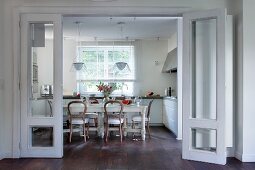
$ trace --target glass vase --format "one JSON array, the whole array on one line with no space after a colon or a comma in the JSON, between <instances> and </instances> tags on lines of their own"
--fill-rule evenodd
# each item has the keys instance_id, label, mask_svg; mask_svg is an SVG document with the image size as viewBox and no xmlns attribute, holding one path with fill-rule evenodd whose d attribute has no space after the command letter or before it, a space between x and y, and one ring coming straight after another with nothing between
<instances>
[{"instance_id":1,"label":"glass vase","mask_svg":"<svg viewBox=\"0 0 255 170\"><path fill-rule=\"evenodd\" d=\"M103 103L105 103L110 100L109 95L104 95L103 99Z\"/></svg>"}]
</instances>

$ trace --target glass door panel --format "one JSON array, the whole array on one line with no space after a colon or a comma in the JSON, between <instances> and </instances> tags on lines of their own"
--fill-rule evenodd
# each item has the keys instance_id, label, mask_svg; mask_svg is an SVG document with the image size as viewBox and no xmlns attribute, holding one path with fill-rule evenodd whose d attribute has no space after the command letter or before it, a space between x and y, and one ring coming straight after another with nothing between
<instances>
[{"instance_id":1,"label":"glass door panel","mask_svg":"<svg viewBox=\"0 0 255 170\"><path fill-rule=\"evenodd\" d=\"M216 44L216 19L212 19L196 20L192 21L192 49L191 47L192 53L192 84L192 113L191 117L198 119L216 119L216 51L217 53Z\"/></svg>"},{"instance_id":2,"label":"glass door panel","mask_svg":"<svg viewBox=\"0 0 255 170\"><path fill-rule=\"evenodd\" d=\"M31 69L31 83L32 85L30 102L31 108L31 112L32 116L39 117L53 117L52 102L54 100L53 93L53 84L54 76L53 72L54 68L53 61L54 63L53 57L54 27L53 22L37 23L29 23L29 36L31 52L30 57L31 55L30 71Z\"/></svg>"},{"instance_id":3,"label":"glass door panel","mask_svg":"<svg viewBox=\"0 0 255 170\"><path fill-rule=\"evenodd\" d=\"M53 127L43 127L35 126L30 128L31 136L31 146L34 147L53 147Z\"/></svg>"},{"instance_id":4,"label":"glass door panel","mask_svg":"<svg viewBox=\"0 0 255 170\"><path fill-rule=\"evenodd\" d=\"M191 143L192 149L198 150L201 150L211 152L216 152L216 130L214 129L207 129L197 128L193 128L191 129L192 139L192 145Z\"/></svg>"}]
</instances>

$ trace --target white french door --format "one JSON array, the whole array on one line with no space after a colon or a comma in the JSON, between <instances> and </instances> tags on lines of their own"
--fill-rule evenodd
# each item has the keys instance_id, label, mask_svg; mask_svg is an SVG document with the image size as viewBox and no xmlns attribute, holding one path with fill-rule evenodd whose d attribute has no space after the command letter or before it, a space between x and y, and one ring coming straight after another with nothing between
<instances>
[{"instance_id":1,"label":"white french door","mask_svg":"<svg viewBox=\"0 0 255 170\"><path fill-rule=\"evenodd\" d=\"M226 164L225 126L225 34L226 10L207 10L209 11L185 13L183 16L184 39L183 50L183 118L183 149L182 155L184 159L221 164Z\"/></svg>"},{"instance_id":2,"label":"white french door","mask_svg":"<svg viewBox=\"0 0 255 170\"><path fill-rule=\"evenodd\" d=\"M22 14L21 17L21 92L21 138L20 149L21 157L53 157L58 158L63 156L63 136L62 132L63 120L62 93L62 22L62 16L53 14Z\"/></svg>"}]
</instances>

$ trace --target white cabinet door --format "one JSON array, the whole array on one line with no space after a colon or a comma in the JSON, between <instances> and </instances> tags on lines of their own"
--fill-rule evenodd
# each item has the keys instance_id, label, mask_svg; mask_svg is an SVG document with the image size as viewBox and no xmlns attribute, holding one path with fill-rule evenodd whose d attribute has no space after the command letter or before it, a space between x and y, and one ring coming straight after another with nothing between
<instances>
[{"instance_id":1,"label":"white cabinet door","mask_svg":"<svg viewBox=\"0 0 255 170\"><path fill-rule=\"evenodd\" d=\"M183 50L184 48L183 63L183 139L182 156L184 159L221 164L226 164L225 126L225 33L226 11L221 9L219 10L210 10L202 12L194 12L183 14L184 24L183 26L184 30L183 35L184 39Z\"/></svg>"},{"instance_id":2,"label":"white cabinet door","mask_svg":"<svg viewBox=\"0 0 255 170\"><path fill-rule=\"evenodd\" d=\"M177 113L178 115L177 110L177 101L171 100L169 100L169 107L168 105L169 111L168 110L169 118L169 127L172 132L177 136L178 136L178 117Z\"/></svg>"},{"instance_id":3,"label":"white cabinet door","mask_svg":"<svg viewBox=\"0 0 255 170\"><path fill-rule=\"evenodd\" d=\"M151 118L150 123L155 125L161 125L162 127L163 119L163 103L162 99L154 99L153 104L152 102L150 117ZM149 103L152 99L143 99L143 102L141 102L145 105L148 105Z\"/></svg>"},{"instance_id":4,"label":"white cabinet door","mask_svg":"<svg viewBox=\"0 0 255 170\"><path fill-rule=\"evenodd\" d=\"M178 117L177 104L177 100L175 99L164 99L163 102L164 110L165 116L164 114L164 119L163 121L165 126L169 129L177 136L178 136Z\"/></svg>"},{"instance_id":5,"label":"white cabinet door","mask_svg":"<svg viewBox=\"0 0 255 170\"><path fill-rule=\"evenodd\" d=\"M169 128L167 122L167 116L166 118L167 111L167 107L165 103L165 100L163 100L163 123L165 127Z\"/></svg>"}]
</instances>

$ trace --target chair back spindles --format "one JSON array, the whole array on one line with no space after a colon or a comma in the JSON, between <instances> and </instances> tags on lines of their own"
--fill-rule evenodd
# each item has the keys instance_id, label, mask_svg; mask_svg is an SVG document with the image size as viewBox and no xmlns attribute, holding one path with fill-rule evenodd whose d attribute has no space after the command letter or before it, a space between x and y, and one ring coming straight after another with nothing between
<instances>
[{"instance_id":1,"label":"chair back spindles","mask_svg":"<svg viewBox=\"0 0 255 170\"><path fill-rule=\"evenodd\" d=\"M74 118L74 117L77 118L82 118L84 121L85 117L85 113L87 112L87 107L86 103L85 103L81 101L72 101L68 103L68 113L69 117ZM77 106L82 106L80 107L75 107Z\"/></svg>"},{"instance_id":2,"label":"chair back spindles","mask_svg":"<svg viewBox=\"0 0 255 170\"><path fill-rule=\"evenodd\" d=\"M88 124L88 120L85 116L85 114L87 111L87 107L86 103L85 103L81 101L72 101L68 103L68 112L69 122L70 126L69 141L71 144L73 129L73 125L82 125L83 132L84 138L85 143L86 141L86 128L85 124Z\"/></svg>"},{"instance_id":3,"label":"chair back spindles","mask_svg":"<svg viewBox=\"0 0 255 170\"><path fill-rule=\"evenodd\" d=\"M110 100L111 101L107 101L104 105L104 111L105 133L105 140L107 143L109 132L109 126L110 124L114 125L118 125L119 126L117 130L118 130L120 134L120 139L122 143L122 136L123 132L122 125L124 123L123 112L123 105L120 101L116 101ZM113 127L111 127L111 130L113 130ZM112 108L111 105L114 105Z\"/></svg>"},{"instance_id":4,"label":"chair back spindles","mask_svg":"<svg viewBox=\"0 0 255 170\"><path fill-rule=\"evenodd\" d=\"M146 115L148 119L150 117L151 107L152 104L154 99L152 99L149 103L147 111L147 115Z\"/></svg>"}]
</instances>

